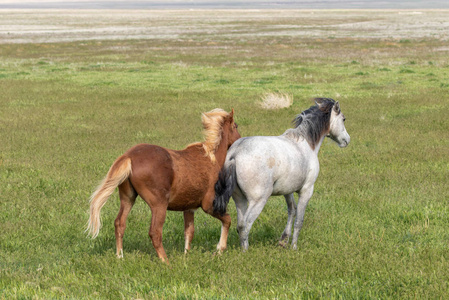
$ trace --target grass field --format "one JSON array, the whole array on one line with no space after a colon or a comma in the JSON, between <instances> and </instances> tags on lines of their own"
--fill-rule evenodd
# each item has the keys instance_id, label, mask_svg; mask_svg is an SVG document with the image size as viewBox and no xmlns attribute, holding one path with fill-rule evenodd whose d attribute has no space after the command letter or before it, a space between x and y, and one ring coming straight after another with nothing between
<instances>
[{"instance_id":1,"label":"grass field","mask_svg":"<svg viewBox=\"0 0 449 300\"><path fill-rule=\"evenodd\" d=\"M311 298L374 299L422 298L445 299L449 297L449 209L448 205L449 151L449 80L447 11L425 11L417 15L406 11L280 11L200 11L129 13L107 12L1 11L0 73L0 299L266 299L307 299ZM298 242L298 251L276 247L286 222L287 212L284 197L272 197L251 230L249 251L244 253L239 249L234 203L228 206L233 222L226 252L220 256L213 255L220 232L220 222L200 211L196 213L196 229L192 252L184 256L183 220L180 212L169 212L164 228L164 245L171 263L169 267L159 261L148 237L150 210L139 198L130 215L124 241L125 258L121 260L115 258L114 220L120 206L116 192L102 210L103 227L98 238L92 241L84 232L88 217L89 196L115 159L134 144L146 142L180 150L190 143L202 140L200 113L218 107L228 110L234 108L241 135L280 135L289 127L294 116L310 106L312 97L330 97L340 101L351 140L349 148L341 149L329 140L324 143L319 154L321 169ZM293 96L293 106L278 110L264 110L259 103L267 92L284 93ZM146 26L148 35L135 31L118 36L110 28L142 28ZM30 27L15 28L14 21Z\"/></svg>"}]
</instances>

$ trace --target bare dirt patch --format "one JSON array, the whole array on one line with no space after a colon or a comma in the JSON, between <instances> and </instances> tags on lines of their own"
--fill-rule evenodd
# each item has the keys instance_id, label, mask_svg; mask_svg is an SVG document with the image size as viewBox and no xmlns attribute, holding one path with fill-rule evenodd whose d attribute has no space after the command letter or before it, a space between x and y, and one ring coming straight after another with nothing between
<instances>
[{"instance_id":1,"label":"bare dirt patch","mask_svg":"<svg viewBox=\"0 0 449 300\"><path fill-rule=\"evenodd\" d=\"M19 43L48 43L90 40L127 40L132 39L185 40L198 38L214 40L230 38L250 41L262 37L331 38L390 39L428 39L449 40L449 10L422 10L418 11L396 10L227 10L42 10L0 10L0 44Z\"/></svg>"}]
</instances>

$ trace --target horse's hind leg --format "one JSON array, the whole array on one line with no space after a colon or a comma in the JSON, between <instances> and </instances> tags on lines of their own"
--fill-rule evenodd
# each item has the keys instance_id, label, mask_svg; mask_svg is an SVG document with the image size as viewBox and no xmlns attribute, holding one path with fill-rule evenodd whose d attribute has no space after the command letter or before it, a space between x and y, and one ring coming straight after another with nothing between
<instances>
[{"instance_id":1,"label":"horse's hind leg","mask_svg":"<svg viewBox=\"0 0 449 300\"><path fill-rule=\"evenodd\" d=\"M164 262L168 263L168 259L162 243L162 233L163 225L165 221L167 208L165 205L159 205L151 208L152 213L150 230L149 231L149 235L152 241L154 247L157 253L159 258Z\"/></svg>"},{"instance_id":2,"label":"horse's hind leg","mask_svg":"<svg viewBox=\"0 0 449 300\"><path fill-rule=\"evenodd\" d=\"M284 196L287 204L288 212L288 217L287 224L284 230L280 239L279 244L280 246L284 247L287 245L292 232L292 228L294 217L295 219L296 211L296 204L295 202L293 193L285 195Z\"/></svg>"},{"instance_id":3,"label":"horse's hind leg","mask_svg":"<svg viewBox=\"0 0 449 300\"><path fill-rule=\"evenodd\" d=\"M248 207L248 201L239 188L240 187L236 187L232 196L236 206L237 218L237 232L239 233L245 226L245 222L244 218L246 211Z\"/></svg>"},{"instance_id":4,"label":"horse's hind leg","mask_svg":"<svg viewBox=\"0 0 449 300\"><path fill-rule=\"evenodd\" d=\"M191 249L190 245L194 235L194 216L195 210L186 210L188 211L184 211L185 237L185 253L186 253Z\"/></svg>"},{"instance_id":5,"label":"horse's hind leg","mask_svg":"<svg viewBox=\"0 0 449 300\"><path fill-rule=\"evenodd\" d=\"M294 228L292 241L292 245L293 249L297 250L297 242L300 230L301 230L303 223L306 206L307 206L308 202L313 194L314 185L313 187L313 185L308 187L303 187L301 191L298 193L299 195L298 203L297 208L297 212L296 219L294 224Z\"/></svg>"},{"instance_id":6,"label":"horse's hind leg","mask_svg":"<svg viewBox=\"0 0 449 300\"><path fill-rule=\"evenodd\" d=\"M165 221L168 204L168 195L164 192L167 190L150 190L148 187L138 190L139 196L150 206L151 212L151 223L149 231L149 236L156 251L159 258L164 262L168 263L167 256L162 243L162 237L163 225Z\"/></svg>"},{"instance_id":7,"label":"horse's hind leg","mask_svg":"<svg viewBox=\"0 0 449 300\"><path fill-rule=\"evenodd\" d=\"M127 217L133 206L137 195L128 180L124 181L119 187L120 203L120 209L117 217L115 221L115 226L116 246L117 250L116 254L118 258L123 258L123 238L126 227L126 221Z\"/></svg>"},{"instance_id":8,"label":"horse's hind leg","mask_svg":"<svg viewBox=\"0 0 449 300\"><path fill-rule=\"evenodd\" d=\"M262 211L267 201L270 194L267 195L269 196L257 198L256 200L249 198L248 201L249 204L244 217L244 221L242 223L242 228L239 228L239 232L240 242L242 247L245 252L249 248L248 238L250 230L254 222Z\"/></svg>"}]
</instances>

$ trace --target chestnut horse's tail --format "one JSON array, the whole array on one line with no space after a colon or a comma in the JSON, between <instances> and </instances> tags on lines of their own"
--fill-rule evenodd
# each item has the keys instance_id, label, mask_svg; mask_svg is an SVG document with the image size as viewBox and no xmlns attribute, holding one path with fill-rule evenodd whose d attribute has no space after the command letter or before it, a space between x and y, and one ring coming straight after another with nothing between
<instances>
[{"instance_id":1,"label":"chestnut horse's tail","mask_svg":"<svg viewBox=\"0 0 449 300\"><path fill-rule=\"evenodd\" d=\"M107 201L108 197L114 192L115 188L125 181L130 175L132 170L131 159L128 157L121 156L114 162L107 174L96 190L91 196L90 201L90 215L86 231L91 234L93 238L97 237L101 226L100 213L101 209Z\"/></svg>"},{"instance_id":2,"label":"chestnut horse's tail","mask_svg":"<svg viewBox=\"0 0 449 300\"><path fill-rule=\"evenodd\" d=\"M223 215L226 213L228 203L237 183L235 164L235 159L231 159L229 162L224 165L219 174L218 182L215 185L215 197L213 201L213 206L214 212Z\"/></svg>"}]
</instances>

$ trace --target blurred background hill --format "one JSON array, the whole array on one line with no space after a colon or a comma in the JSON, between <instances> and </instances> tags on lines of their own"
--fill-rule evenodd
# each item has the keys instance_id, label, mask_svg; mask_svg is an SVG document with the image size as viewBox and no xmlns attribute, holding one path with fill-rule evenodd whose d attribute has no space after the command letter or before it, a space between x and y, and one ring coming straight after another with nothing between
<instances>
[{"instance_id":1,"label":"blurred background hill","mask_svg":"<svg viewBox=\"0 0 449 300\"><path fill-rule=\"evenodd\" d=\"M119 1L103 0L89 1L85 0L77 1L66 1L48 0L44 1L32 0L25 1L9 0L0 0L0 9L55 9L59 8L64 9L442 9L449 8L449 1L445 0L409 0L387 1L357 0L358 1L338 0L302 0L298 1L286 0L282 1L238 0L217 1L211 0L171 0L167 1L155 0L127 1Z\"/></svg>"}]
</instances>

